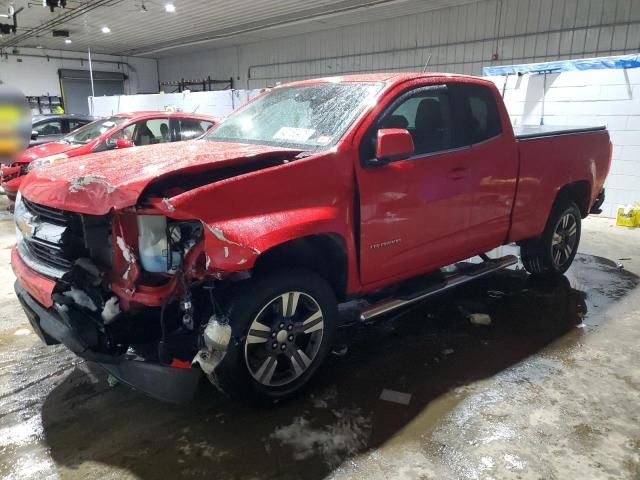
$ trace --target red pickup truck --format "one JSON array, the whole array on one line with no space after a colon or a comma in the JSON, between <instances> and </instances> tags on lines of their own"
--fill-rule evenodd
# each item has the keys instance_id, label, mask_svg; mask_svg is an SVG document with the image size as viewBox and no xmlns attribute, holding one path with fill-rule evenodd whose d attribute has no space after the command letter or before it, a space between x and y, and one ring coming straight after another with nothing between
<instances>
[{"instance_id":1,"label":"red pickup truck","mask_svg":"<svg viewBox=\"0 0 640 480\"><path fill-rule=\"evenodd\" d=\"M295 394L310 379L331 348L333 335L339 326L338 303L355 300L365 321L518 262L514 255L491 260L485 253L503 244L519 243L524 267L534 275L562 274L570 266L579 244L581 220L602 204L612 148L605 128L529 128L515 134L496 86L483 79L456 75L407 73L347 76L298 82L274 88L239 110L197 142L151 145L142 151L114 150L38 169L24 179L15 210L18 240L12 255L17 294L34 329L47 344L62 343L82 357L99 363L122 381L149 394L173 402L190 398L203 374L224 391L238 398L272 401ZM482 263L461 262L480 255Z\"/></svg>"}]
</instances>

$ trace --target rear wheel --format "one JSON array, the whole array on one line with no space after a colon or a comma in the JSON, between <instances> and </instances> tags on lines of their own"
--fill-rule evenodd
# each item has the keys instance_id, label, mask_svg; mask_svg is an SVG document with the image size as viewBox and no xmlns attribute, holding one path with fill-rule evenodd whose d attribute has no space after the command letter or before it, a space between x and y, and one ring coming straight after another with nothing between
<instances>
[{"instance_id":1,"label":"rear wheel","mask_svg":"<svg viewBox=\"0 0 640 480\"><path fill-rule=\"evenodd\" d=\"M574 260L579 244L581 232L581 213L575 202L568 200L561 200L554 206L542 236L538 239L528 241L521 246L521 253L522 261L526 270L535 275L554 274L562 274L568 270Z\"/></svg>"},{"instance_id":2,"label":"rear wheel","mask_svg":"<svg viewBox=\"0 0 640 480\"><path fill-rule=\"evenodd\" d=\"M228 307L233 339L223 360L217 368L211 380L225 392L238 399L248 399L264 403L287 398L302 389L316 371L330 349L337 318L337 303L332 289L323 278L312 272L299 269L288 269L239 284L231 296Z\"/></svg>"}]
</instances>

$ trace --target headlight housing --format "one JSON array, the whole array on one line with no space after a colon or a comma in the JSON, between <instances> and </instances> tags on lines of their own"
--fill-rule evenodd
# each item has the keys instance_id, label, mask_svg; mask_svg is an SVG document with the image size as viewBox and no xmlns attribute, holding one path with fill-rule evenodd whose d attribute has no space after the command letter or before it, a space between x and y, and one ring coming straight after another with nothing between
<instances>
[{"instance_id":1,"label":"headlight housing","mask_svg":"<svg viewBox=\"0 0 640 480\"><path fill-rule=\"evenodd\" d=\"M198 221L175 221L159 215L138 215L137 219L138 233L138 245L141 265L145 271L159 273L174 273L180 265L183 258L194 244L202 237L202 224Z\"/></svg>"},{"instance_id":2,"label":"headlight housing","mask_svg":"<svg viewBox=\"0 0 640 480\"><path fill-rule=\"evenodd\" d=\"M68 158L68 155L64 154L56 154L34 160L27 166L26 171L29 172L37 168L54 163L61 160Z\"/></svg>"}]
</instances>

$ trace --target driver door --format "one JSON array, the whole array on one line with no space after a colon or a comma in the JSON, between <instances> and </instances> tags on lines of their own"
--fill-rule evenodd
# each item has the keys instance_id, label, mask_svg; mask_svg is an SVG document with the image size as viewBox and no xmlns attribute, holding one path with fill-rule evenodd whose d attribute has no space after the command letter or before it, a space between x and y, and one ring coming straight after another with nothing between
<instances>
[{"instance_id":1,"label":"driver door","mask_svg":"<svg viewBox=\"0 0 640 480\"><path fill-rule=\"evenodd\" d=\"M464 252L473 198L471 175L471 153L462 136L454 127L456 121L449 92L445 85L431 86L422 85L399 94L377 119L364 137L360 149L361 164L357 170L360 199L360 238L361 282L366 285L406 278L441 267L460 259ZM415 147L414 154L410 158L380 166L367 166L367 160L374 156L377 131L382 128L405 128L411 133Z\"/></svg>"}]
</instances>

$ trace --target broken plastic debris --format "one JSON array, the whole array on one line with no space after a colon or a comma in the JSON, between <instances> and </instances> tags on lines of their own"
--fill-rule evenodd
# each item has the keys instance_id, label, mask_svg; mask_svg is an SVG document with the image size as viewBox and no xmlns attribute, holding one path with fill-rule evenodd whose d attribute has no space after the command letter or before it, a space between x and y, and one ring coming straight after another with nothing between
<instances>
[{"instance_id":1,"label":"broken plastic debris","mask_svg":"<svg viewBox=\"0 0 640 480\"><path fill-rule=\"evenodd\" d=\"M68 308L67 305L56 303L55 305L57 310L60 311L64 312L68 312Z\"/></svg>"},{"instance_id":2,"label":"broken plastic debris","mask_svg":"<svg viewBox=\"0 0 640 480\"><path fill-rule=\"evenodd\" d=\"M486 326L491 324L491 318L488 314L480 313L469 314L468 318L470 322L471 323L475 325L482 325Z\"/></svg>"},{"instance_id":3,"label":"broken plastic debris","mask_svg":"<svg viewBox=\"0 0 640 480\"><path fill-rule=\"evenodd\" d=\"M383 389L379 399L386 401L403 405L409 405L412 395L407 393L400 392L388 389Z\"/></svg>"},{"instance_id":4,"label":"broken plastic debris","mask_svg":"<svg viewBox=\"0 0 640 480\"><path fill-rule=\"evenodd\" d=\"M620 269L624 269L624 265L621 263L617 263L617 268Z\"/></svg>"},{"instance_id":5,"label":"broken plastic debris","mask_svg":"<svg viewBox=\"0 0 640 480\"><path fill-rule=\"evenodd\" d=\"M113 387L117 386L120 382L119 381L116 377L111 374L109 374L107 378L107 382L109 386L113 388Z\"/></svg>"},{"instance_id":6,"label":"broken plastic debris","mask_svg":"<svg viewBox=\"0 0 640 480\"><path fill-rule=\"evenodd\" d=\"M93 301L84 291L71 287L71 289L67 291L63 292L63 295L68 297L72 299L78 306L86 308L91 311L96 312L97 308Z\"/></svg>"},{"instance_id":7,"label":"broken plastic debris","mask_svg":"<svg viewBox=\"0 0 640 480\"><path fill-rule=\"evenodd\" d=\"M347 354L348 352L348 346L346 345L337 345L332 349L331 353L334 355L339 356L343 356Z\"/></svg>"},{"instance_id":8,"label":"broken plastic debris","mask_svg":"<svg viewBox=\"0 0 640 480\"><path fill-rule=\"evenodd\" d=\"M505 294L505 293L501 291L497 290L490 290L486 292L488 296L494 298L500 298L506 295Z\"/></svg>"},{"instance_id":9,"label":"broken plastic debris","mask_svg":"<svg viewBox=\"0 0 640 480\"><path fill-rule=\"evenodd\" d=\"M103 320L105 325L112 323L113 321L119 314L121 312L117 296L113 296L106 302L102 311L101 316Z\"/></svg>"}]
</instances>

